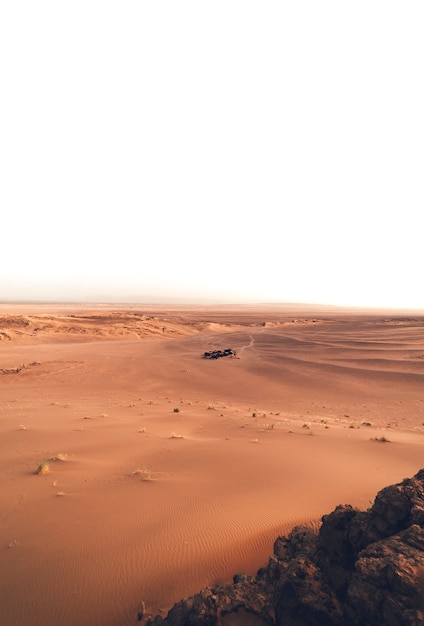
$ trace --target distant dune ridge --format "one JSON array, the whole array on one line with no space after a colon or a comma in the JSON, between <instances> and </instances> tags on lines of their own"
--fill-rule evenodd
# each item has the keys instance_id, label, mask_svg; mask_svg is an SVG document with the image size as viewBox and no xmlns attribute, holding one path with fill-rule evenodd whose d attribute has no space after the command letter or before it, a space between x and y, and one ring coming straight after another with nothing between
<instances>
[{"instance_id":1,"label":"distant dune ridge","mask_svg":"<svg viewBox=\"0 0 424 626\"><path fill-rule=\"evenodd\" d=\"M194 331L188 323L182 323L177 320L165 320L155 316L124 312L60 315L3 315L0 319L0 340L25 339L33 338L62 340L70 336L81 336L84 340L129 337L138 337L142 338L176 334L189 334Z\"/></svg>"},{"instance_id":2,"label":"distant dune ridge","mask_svg":"<svg viewBox=\"0 0 424 626\"><path fill-rule=\"evenodd\" d=\"M322 516L342 502L350 502L355 509L365 513L378 490L419 472L424 459L424 316L401 312L373 312L269 306L195 307L162 306L26 305L0 305L0 509L3 517L0 532L1 566L0 603L3 623L23 626L65 626L120 626L158 615L164 618L175 603L203 589L231 583L235 571L254 578L258 568L265 567L277 536L287 536L294 526L308 527L304 537L315 536ZM233 626L234 619L246 626L257 616L240 613L225 617L223 626ZM236 358L204 359L204 353L229 349L236 351Z\"/></svg>"}]
</instances>

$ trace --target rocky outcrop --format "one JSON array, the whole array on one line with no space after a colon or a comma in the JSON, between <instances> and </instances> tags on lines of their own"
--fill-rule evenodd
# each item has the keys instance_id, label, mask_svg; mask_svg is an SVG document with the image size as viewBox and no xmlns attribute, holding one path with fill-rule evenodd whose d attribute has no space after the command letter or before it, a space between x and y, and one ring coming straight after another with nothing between
<instances>
[{"instance_id":1,"label":"rocky outcrop","mask_svg":"<svg viewBox=\"0 0 424 626\"><path fill-rule=\"evenodd\" d=\"M16 374L20 372L22 368L13 368L5 369L1 368L0 370L0 374Z\"/></svg>"},{"instance_id":2,"label":"rocky outcrop","mask_svg":"<svg viewBox=\"0 0 424 626\"><path fill-rule=\"evenodd\" d=\"M220 350L208 351L204 352L203 357L208 359L215 360L219 358L226 357L235 357L237 353L236 352L236 351L230 348L227 349L223 350L224 351Z\"/></svg>"},{"instance_id":3,"label":"rocky outcrop","mask_svg":"<svg viewBox=\"0 0 424 626\"><path fill-rule=\"evenodd\" d=\"M257 616L258 625L281 626L422 626L424 622L424 468L413 477L379 491L372 507L367 511L359 511L348 505L340 505L331 513L322 517L322 525L317 533L304 526L295 527L287 537L278 537L267 566L258 571L255 577L236 575L232 584L213 586L179 602L171 609L165 619L159 616L147 621L153 626L221 626L226 615L242 611Z\"/></svg>"}]
</instances>

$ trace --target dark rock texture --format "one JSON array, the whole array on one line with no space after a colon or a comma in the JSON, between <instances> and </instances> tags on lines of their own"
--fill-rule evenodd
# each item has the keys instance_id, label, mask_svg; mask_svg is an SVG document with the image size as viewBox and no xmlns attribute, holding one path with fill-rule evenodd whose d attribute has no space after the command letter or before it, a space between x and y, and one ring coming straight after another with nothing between
<instances>
[{"instance_id":1,"label":"dark rock texture","mask_svg":"<svg viewBox=\"0 0 424 626\"><path fill-rule=\"evenodd\" d=\"M180 601L171 609L165 619L158 616L147 622L153 626L225 626L225 616L241 610L256 616L259 623L271 626L424 626L424 468L413 477L379 491L372 508L365 512L356 510L348 505L338 506L331 514L323 516L318 534L304 526L295 527L287 537L278 537L267 567L260 569L255 578L236 574L232 584L210 587L189 598Z\"/></svg>"},{"instance_id":2,"label":"dark rock texture","mask_svg":"<svg viewBox=\"0 0 424 626\"><path fill-rule=\"evenodd\" d=\"M235 357L236 355L236 351L230 348L229 348L222 351L221 350L217 350L204 352L204 358L209 358L207 359L215 360L222 357Z\"/></svg>"}]
</instances>

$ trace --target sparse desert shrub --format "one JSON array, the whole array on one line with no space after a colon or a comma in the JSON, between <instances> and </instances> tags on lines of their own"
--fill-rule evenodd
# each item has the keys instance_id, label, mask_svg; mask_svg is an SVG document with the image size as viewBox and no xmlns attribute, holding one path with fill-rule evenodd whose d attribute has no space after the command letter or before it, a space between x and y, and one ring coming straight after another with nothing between
<instances>
[{"instance_id":1,"label":"sparse desert shrub","mask_svg":"<svg viewBox=\"0 0 424 626\"><path fill-rule=\"evenodd\" d=\"M62 453L59 453L55 455L49 460L54 461L66 461L67 459L67 455Z\"/></svg>"},{"instance_id":2,"label":"sparse desert shrub","mask_svg":"<svg viewBox=\"0 0 424 626\"><path fill-rule=\"evenodd\" d=\"M253 416L254 418L257 417L257 413L255 410L252 414L252 418Z\"/></svg>"},{"instance_id":3,"label":"sparse desert shrub","mask_svg":"<svg viewBox=\"0 0 424 626\"><path fill-rule=\"evenodd\" d=\"M180 410L180 408L179 407L175 407L173 410L174 413L178 413Z\"/></svg>"},{"instance_id":4,"label":"sparse desert shrub","mask_svg":"<svg viewBox=\"0 0 424 626\"><path fill-rule=\"evenodd\" d=\"M145 468L135 470L132 474L134 476L140 476L142 481L148 481L152 480L151 475L148 469L144 467Z\"/></svg>"},{"instance_id":5,"label":"sparse desert shrub","mask_svg":"<svg viewBox=\"0 0 424 626\"><path fill-rule=\"evenodd\" d=\"M384 436L371 438L372 442L373 441L384 443L387 443L391 441L383 435Z\"/></svg>"},{"instance_id":6,"label":"sparse desert shrub","mask_svg":"<svg viewBox=\"0 0 424 626\"><path fill-rule=\"evenodd\" d=\"M42 475L48 472L49 470L49 466L47 463L43 462L42 464L41 462L35 471L35 474L40 475Z\"/></svg>"},{"instance_id":7,"label":"sparse desert shrub","mask_svg":"<svg viewBox=\"0 0 424 626\"><path fill-rule=\"evenodd\" d=\"M310 429L310 426L306 423L304 423L302 427L302 428L309 429Z\"/></svg>"}]
</instances>

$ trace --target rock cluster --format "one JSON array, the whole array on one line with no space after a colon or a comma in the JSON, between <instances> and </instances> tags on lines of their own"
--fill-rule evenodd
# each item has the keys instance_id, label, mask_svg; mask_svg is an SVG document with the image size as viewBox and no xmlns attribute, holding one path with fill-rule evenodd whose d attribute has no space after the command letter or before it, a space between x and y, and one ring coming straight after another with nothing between
<instances>
[{"instance_id":1,"label":"rock cluster","mask_svg":"<svg viewBox=\"0 0 424 626\"><path fill-rule=\"evenodd\" d=\"M257 616L258 624L273 626L422 626L424 622L424 468L413 477L379 491L372 507L367 511L359 511L348 505L341 505L323 519L318 533L305 526L296 526L287 537L278 537L267 566L258 571L255 577L236 575L232 584L209 587L175 604L165 619L158 616L147 622L153 626L220 626L227 615L241 611Z\"/></svg>"},{"instance_id":2,"label":"rock cluster","mask_svg":"<svg viewBox=\"0 0 424 626\"><path fill-rule=\"evenodd\" d=\"M236 351L230 348L228 348L222 351L221 350L207 351L203 354L204 358L208 358L213 360L224 357L231 356L236 356Z\"/></svg>"}]
</instances>

